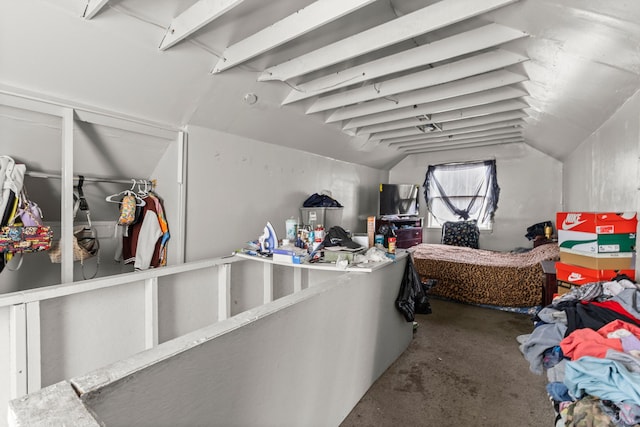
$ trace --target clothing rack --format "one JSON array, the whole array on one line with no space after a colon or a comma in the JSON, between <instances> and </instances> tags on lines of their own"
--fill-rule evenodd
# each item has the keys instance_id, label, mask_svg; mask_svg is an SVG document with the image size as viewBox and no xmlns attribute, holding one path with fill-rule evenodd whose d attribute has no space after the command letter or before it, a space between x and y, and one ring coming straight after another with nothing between
<instances>
[{"instance_id":1,"label":"clothing rack","mask_svg":"<svg viewBox=\"0 0 640 427\"><path fill-rule=\"evenodd\" d=\"M156 180L138 179L134 179L134 178L126 180L122 179L115 179L103 178L91 177L83 176L84 182L104 182L108 183L129 184L136 183L145 184L145 183L154 188L156 184ZM62 176L45 173L41 172L27 171L25 175L35 178L56 179L62 179ZM74 176L73 179L75 180L79 180L81 176Z\"/></svg>"}]
</instances>

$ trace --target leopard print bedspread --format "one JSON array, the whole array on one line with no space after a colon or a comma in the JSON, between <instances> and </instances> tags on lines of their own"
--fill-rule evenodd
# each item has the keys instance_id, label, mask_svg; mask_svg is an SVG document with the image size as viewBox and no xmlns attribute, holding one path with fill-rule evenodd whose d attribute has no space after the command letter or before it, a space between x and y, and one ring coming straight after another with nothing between
<instances>
[{"instance_id":1,"label":"leopard print bedspread","mask_svg":"<svg viewBox=\"0 0 640 427\"><path fill-rule=\"evenodd\" d=\"M422 279L436 279L438 284L431 289L431 294L467 303L484 304L506 307L531 307L541 304L544 280L540 260L555 260L559 258L559 247L554 244L541 245L526 253L510 253L436 244L421 244L414 247L413 254L415 267Z\"/></svg>"}]
</instances>

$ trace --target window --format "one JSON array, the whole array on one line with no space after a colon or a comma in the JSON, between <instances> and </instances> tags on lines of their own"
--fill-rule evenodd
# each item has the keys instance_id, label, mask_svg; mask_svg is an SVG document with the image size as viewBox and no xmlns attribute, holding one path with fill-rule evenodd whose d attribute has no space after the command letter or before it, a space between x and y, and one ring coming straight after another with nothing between
<instances>
[{"instance_id":1,"label":"window","mask_svg":"<svg viewBox=\"0 0 640 427\"><path fill-rule=\"evenodd\" d=\"M477 220L479 229L491 230L494 214L497 207L500 189L497 183L495 160L454 163L435 165L429 165L424 184L424 189L428 212L427 221L427 227L440 228L445 221Z\"/></svg>"}]
</instances>

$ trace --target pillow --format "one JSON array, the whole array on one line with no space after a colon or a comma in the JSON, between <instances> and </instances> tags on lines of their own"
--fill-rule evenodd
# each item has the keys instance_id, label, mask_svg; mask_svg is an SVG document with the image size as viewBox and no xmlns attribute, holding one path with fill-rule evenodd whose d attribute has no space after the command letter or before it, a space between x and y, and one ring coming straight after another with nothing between
<instances>
[{"instance_id":1,"label":"pillow","mask_svg":"<svg viewBox=\"0 0 640 427\"><path fill-rule=\"evenodd\" d=\"M478 249L479 247L479 237L480 233L476 220L471 220L467 221L453 222L449 221L444 223L442 229L442 238L441 243L448 245L468 247Z\"/></svg>"}]
</instances>

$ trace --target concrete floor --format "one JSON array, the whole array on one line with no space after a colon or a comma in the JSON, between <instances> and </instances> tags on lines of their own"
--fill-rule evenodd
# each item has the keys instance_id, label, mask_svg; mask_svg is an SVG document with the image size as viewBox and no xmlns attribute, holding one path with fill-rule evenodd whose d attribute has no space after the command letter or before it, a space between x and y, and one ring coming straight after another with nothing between
<instances>
[{"instance_id":1,"label":"concrete floor","mask_svg":"<svg viewBox=\"0 0 640 427\"><path fill-rule=\"evenodd\" d=\"M546 377L533 374L518 348L516 336L531 332L533 326L529 316L435 299L431 299L433 314L417 316L419 326L409 347L374 384L342 423L340 427L386 426L485 426L489 427L506 426L532 427L553 426L554 411L545 391Z\"/></svg>"}]
</instances>

